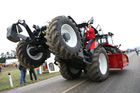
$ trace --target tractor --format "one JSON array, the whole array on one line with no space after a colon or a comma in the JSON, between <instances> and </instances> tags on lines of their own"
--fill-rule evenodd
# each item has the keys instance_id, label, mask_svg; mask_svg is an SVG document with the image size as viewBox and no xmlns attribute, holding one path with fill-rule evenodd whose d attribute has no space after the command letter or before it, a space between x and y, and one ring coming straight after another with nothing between
<instances>
[{"instance_id":1,"label":"tractor","mask_svg":"<svg viewBox=\"0 0 140 93\"><path fill-rule=\"evenodd\" d=\"M106 80L109 75L109 70L112 69L122 69L126 66L128 65L128 58L126 54L122 53L118 46L115 45L110 43L110 41L113 42L112 39L113 33L109 32L107 33L109 34L103 34L101 28L99 24L95 29L92 25L92 27L95 31L95 40L91 43L90 50L89 52L85 52L84 50L88 41L86 42L83 40L85 39L86 27L89 24L93 24L94 19L92 17L88 22L80 23L82 24L77 24L71 16L59 16L52 19L48 26L44 26L40 27L36 25L33 25L34 31L31 31L31 30L24 20L18 20L18 22L13 24L9 27L7 29L7 37L10 41L14 42L18 42L17 48L16 49L16 53L20 63L27 68L33 68L37 67L41 65L50 57L50 53L53 53L55 56L55 65L59 64L60 70L61 75L66 79L68 80L72 80L80 77L81 73L83 72L93 81L102 81ZM20 33L24 30L22 30L21 26L23 26L27 31L29 35L28 37Z\"/></svg>"}]
</instances>

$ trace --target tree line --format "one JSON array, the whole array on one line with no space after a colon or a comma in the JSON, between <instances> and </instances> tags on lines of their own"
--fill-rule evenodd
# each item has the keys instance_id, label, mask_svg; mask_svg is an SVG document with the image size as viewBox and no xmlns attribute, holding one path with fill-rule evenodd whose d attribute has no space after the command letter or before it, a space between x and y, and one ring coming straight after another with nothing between
<instances>
[{"instance_id":1,"label":"tree line","mask_svg":"<svg viewBox=\"0 0 140 93\"><path fill-rule=\"evenodd\" d=\"M16 51L14 50L9 51L11 52L7 51L6 53L2 52L4 53L0 53L0 63L5 63L6 59L11 59L16 58Z\"/></svg>"}]
</instances>

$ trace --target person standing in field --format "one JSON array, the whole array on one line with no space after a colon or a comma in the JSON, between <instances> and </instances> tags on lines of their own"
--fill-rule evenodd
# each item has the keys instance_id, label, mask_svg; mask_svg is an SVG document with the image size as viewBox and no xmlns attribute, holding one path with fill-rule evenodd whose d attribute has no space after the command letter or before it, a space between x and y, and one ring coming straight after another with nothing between
<instances>
[{"instance_id":1,"label":"person standing in field","mask_svg":"<svg viewBox=\"0 0 140 93\"><path fill-rule=\"evenodd\" d=\"M38 76L40 74L39 71L39 67L38 67L36 68L35 68L37 72Z\"/></svg>"},{"instance_id":2,"label":"person standing in field","mask_svg":"<svg viewBox=\"0 0 140 93\"><path fill-rule=\"evenodd\" d=\"M138 57L139 53L137 49L135 47L135 50Z\"/></svg>"},{"instance_id":3,"label":"person standing in field","mask_svg":"<svg viewBox=\"0 0 140 93\"><path fill-rule=\"evenodd\" d=\"M30 76L30 80L33 80L32 73L33 75L35 80L37 80L37 77L33 68L29 70Z\"/></svg>"},{"instance_id":4,"label":"person standing in field","mask_svg":"<svg viewBox=\"0 0 140 93\"><path fill-rule=\"evenodd\" d=\"M26 82L26 78L25 80L26 76L26 68L24 67L20 64L19 65L19 69L21 73L20 82L21 85L23 81L25 84Z\"/></svg>"},{"instance_id":5,"label":"person standing in field","mask_svg":"<svg viewBox=\"0 0 140 93\"><path fill-rule=\"evenodd\" d=\"M2 66L0 64L0 72L2 72Z\"/></svg>"}]
</instances>

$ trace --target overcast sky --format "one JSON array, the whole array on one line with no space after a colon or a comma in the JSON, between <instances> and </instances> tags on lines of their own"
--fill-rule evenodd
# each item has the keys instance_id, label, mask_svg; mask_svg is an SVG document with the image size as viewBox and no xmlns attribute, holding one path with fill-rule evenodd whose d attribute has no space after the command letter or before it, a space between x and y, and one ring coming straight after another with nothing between
<instances>
[{"instance_id":1,"label":"overcast sky","mask_svg":"<svg viewBox=\"0 0 140 93\"><path fill-rule=\"evenodd\" d=\"M69 15L73 17L77 23L80 23L84 21L88 21L93 15L94 19L94 26L96 27L97 24L100 24L104 33L110 32L114 33L114 43L117 44L122 44L121 49L134 48L132 47L140 46L140 4L139 0L0 0L0 49L0 53L12 50L15 50L17 44L9 41L6 38L7 27L11 25L13 23L17 22L18 19L24 19L31 28L33 24L43 25L48 21L57 16L62 15L68 16Z\"/></svg>"}]
</instances>

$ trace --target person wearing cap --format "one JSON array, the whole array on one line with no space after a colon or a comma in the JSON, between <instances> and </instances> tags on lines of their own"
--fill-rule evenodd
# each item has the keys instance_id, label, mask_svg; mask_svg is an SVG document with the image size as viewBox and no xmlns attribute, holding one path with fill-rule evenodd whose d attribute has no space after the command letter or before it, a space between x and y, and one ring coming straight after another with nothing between
<instances>
[{"instance_id":1,"label":"person wearing cap","mask_svg":"<svg viewBox=\"0 0 140 93\"><path fill-rule=\"evenodd\" d=\"M95 40L95 32L94 27L93 29L90 23L87 28L86 26L87 30L85 37L85 42L89 41L88 42L88 44L86 46L86 50L84 51L89 51L91 43Z\"/></svg>"}]
</instances>

